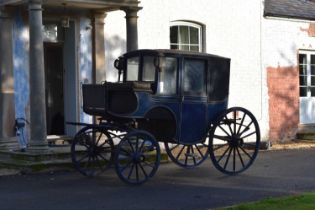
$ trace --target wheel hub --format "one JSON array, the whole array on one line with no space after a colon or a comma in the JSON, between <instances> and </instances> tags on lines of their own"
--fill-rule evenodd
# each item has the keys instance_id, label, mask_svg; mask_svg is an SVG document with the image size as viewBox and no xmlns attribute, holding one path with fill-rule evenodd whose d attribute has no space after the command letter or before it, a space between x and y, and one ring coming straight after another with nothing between
<instances>
[{"instance_id":1,"label":"wheel hub","mask_svg":"<svg viewBox=\"0 0 315 210\"><path fill-rule=\"evenodd\" d=\"M242 137L241 139L239 135L232 135L231 141L229 142L230 146L235 148L236 147L242 146L243 142L243 141Z\"/></svg>"}]
</instances>

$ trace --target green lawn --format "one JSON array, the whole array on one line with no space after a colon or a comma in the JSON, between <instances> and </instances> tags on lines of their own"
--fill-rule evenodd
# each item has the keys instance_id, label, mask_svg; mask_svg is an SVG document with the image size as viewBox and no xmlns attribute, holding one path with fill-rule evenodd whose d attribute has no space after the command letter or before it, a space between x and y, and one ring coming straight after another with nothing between
<instances>
[{"instance_id":1,"label":"green lawn","mask_svg":"<svg viewBox=\"0 0 315 210\"><path fill-rule=\"evenodd\" d=\"M285 210L314 210L315 208L315 192L313 193L306 193L301 195L291 196L279 198L271 198L256 202L246 203L235 206L224 208L220 208L216 210L280 210L278 209Z\"/></svg>"}]
</instances>

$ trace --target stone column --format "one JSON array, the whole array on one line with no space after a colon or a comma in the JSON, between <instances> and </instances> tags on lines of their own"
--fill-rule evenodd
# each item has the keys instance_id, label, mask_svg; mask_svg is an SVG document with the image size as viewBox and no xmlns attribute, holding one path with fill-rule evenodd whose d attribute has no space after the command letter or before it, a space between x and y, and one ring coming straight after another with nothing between
<instances>
[{"instance_id":1,"label":"stone column","mask_svg":"<svg viewBox=\"0 0 315 210\"><path fill-rule=\"evenodd\" d=\"M126 8L124 10L126 14L125 19L126 17L126 23L127 41L127 52L138 49L138 33L137 18L138 20L137 12L141 9L139 8Z\"/></svg>"},{"instance_id":2,"label":"stone column","mask_svg":"<svg viewBox=\"0 0 315 210\"><path fill-rule=\"evenodd\" d=\"M30 131L31 129L30 138L30 149L34 150L38 150L47 149L47 139L46 116L45 93L45 82L44 59L43 43L42 28L42 2L39 0L29 0L29 28L30 46L29 51L30 75Z\"/></svg>"},{"instance_id":3,"label":"stone column","mask_svg":"<svg viewBox=\"0 0 315 210\"><path fill-rule=\"evenodd\" d=\"M15 136L14 127L15 120L14 91L13 66L13 55L12 42L13 38L12 29L12 18L7 10L2 7L0 10L0 28L4 29L0 34L0 91L0 144L2 138L6 138Z\"/></svg>"},{"instance_id":4,"label":"stone column","mask_svg":"<svg viewBox=\"0 0 315 210\"><path fill-rule=\"evenodd\" d=\"M93 20L93 62L94 66L93 71L93 82L98 83L100 83L106 80L105 65L105 46L104 25L104 20L106 16L106 13L102 11L98 11L94 13Z\"/></svg>"}]
</instances>

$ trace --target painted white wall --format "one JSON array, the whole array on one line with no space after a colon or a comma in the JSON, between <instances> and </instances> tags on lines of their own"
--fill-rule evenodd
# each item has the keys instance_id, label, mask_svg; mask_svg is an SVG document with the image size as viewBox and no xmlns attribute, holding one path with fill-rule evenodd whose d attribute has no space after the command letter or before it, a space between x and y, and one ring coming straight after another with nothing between
<instances>
[{"instance_id":1,"label":"painted white wall","mask_svg":"<svg viewBox=\"0 0 315 210\"><path fill-rule=\"evenodd\" d=\"M161 0L157 1L147 0L141 0L140 6L144 8L139 11L138 27L139 49L159 49L164 48L169 49L170 45L169 36L169 28L172 21L180 20L195 21L205 25L206 33L206 52L209 53L231 58L230 95L229 106L241 106L247 108L255 115L259 122L263 138L268 138L268 95L266 83L266 73L262 67L261 42L262 37L261 28L261 23L263 11L263 4L261 0L243 0L241 4L238 0L198 0L198 3L194 0ZM124 12L110 12L105 20L105 31L107 43L115 36L119 37L118 42L115 42L117 48L124 46L125 36L125 25ZM107 76L108 80L112 80L115 74L112 66L113 58L107 57ZM110 52L114 47L108 48L107 44L106 49ZM121 48L121 52L125 52L125 48ZM119 51L114 49L117 55Z\"/></svg>"}]
</instances>

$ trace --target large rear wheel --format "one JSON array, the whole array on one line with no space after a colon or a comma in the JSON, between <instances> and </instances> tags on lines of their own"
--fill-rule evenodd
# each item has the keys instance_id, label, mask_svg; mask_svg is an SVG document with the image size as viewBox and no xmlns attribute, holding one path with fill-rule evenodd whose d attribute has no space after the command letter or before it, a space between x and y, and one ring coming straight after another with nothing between
<instances>
[{"instance_id":1,"label":"large rear wheel","mask_svg":"<svg viewBox=\"0 0 315 210\"><path fill-rule=\"evenodd\" d=\"M209 145L209 151L211 159L215 167L220 171L226 174L232 175L240 173L249 168L257 156L260 144L260 132L258 123L253 114L244 108L238 107L233 107L225 111L219 116L217 121L213 125L210 131L209 138L210 138Z\"/></svg>"}]
</instances>

